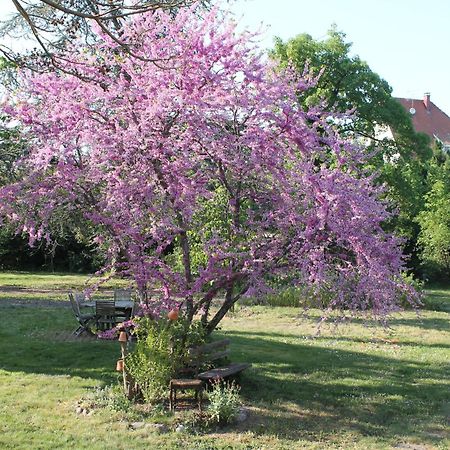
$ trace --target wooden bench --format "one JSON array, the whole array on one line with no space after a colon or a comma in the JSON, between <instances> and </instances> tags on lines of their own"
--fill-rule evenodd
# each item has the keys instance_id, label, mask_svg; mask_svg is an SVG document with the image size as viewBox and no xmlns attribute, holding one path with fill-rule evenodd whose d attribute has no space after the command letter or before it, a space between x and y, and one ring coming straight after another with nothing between
<instances>
[{"instance_id":1,"label":"wooden bench","mask_svg":"<svg viewBox=\"0 0 450 450\"><path fill-rule=\"evenodd\" d=\"M189 351L190 360L188 365L194 369L196 378L207 382L216 379L225 379L237 375L247 368L251 367L251 363L231 363L224 366L212 368L202 372L198 372L207 364L227 357L229 353L229 349L230 339L225 339L191 348Z\"/></svg>"},{"instance_id":2,"label":"wooden bench","mask_svg":"<svg viewBox=\"0 0 450 450\"><path fill-rule=\"evenodd\" d=\"M224 339L189 349L188 356L187 367L180 372L183 374L189 373L195 376L195 379L179 378L170 380L170 395L169 399L171 412L175 410L178 401L177 396L177 391L195 390L195 399L200 410L202 409L202 393L205 383L213 380L224 379L237 375L252 365L248 363L234 363L220 367L212 368L200 373L199 372L205 365L224 358L228 356L230 340Z\"/></svg>"}]
</instances>

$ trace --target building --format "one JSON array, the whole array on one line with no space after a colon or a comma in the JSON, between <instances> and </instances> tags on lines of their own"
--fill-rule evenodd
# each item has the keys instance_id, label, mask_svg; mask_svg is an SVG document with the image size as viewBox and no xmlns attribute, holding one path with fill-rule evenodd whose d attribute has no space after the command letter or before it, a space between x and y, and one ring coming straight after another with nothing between
<instances>
[{"instance_id":1,"label":"building","mask_svg":"<svg viewBox=\"0 0 450 450\"><path fill-rule=\"evenodd\" d=\"M412 121L416 132L421 132L427 134L433 140L440 144L445 152L450 153L450 117L438 107L430 100L430 93L425 93L423 99L418 99L396 98L405 109L411 114Z\"/></svg>"}]
</instances>

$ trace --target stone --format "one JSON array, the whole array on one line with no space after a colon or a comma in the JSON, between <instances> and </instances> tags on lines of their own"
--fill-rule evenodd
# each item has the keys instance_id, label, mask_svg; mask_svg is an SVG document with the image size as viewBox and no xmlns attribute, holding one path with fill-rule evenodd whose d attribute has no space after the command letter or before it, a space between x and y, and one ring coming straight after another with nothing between
<instances>
[{"instance_id":1,"label":"stone","mask_svg":"<svg viewBox=\"0 0 450 450\"><path fill-rule=\"evenodd\" d=\"M175 429L176 432L181 433L179 432L184 432L186 429L185 425L181 424L179 424Z\"/></svg>"},{"instance_id":2,"label":"stone","mask_svg":"<svg viewBox=\"0 0 450 450\"><path fill-rule=\"evenodd\" d=\"M142 428L145 426L145 422L134 422L129 424L129 427L134 430Z\"/></svg>"},{"instance_id":3,"label":"stone","mask_svg":"<svg viewBox=\"0 0 450 450\"><path fill-rule=\"evenodd\" d=\"M83 413L83 408L79 406L78 406L75 411L78 415Z\"/></svg>"},{"instance_id":4,"label":"stone","mask_svg":"<svg viewBox=\"0 0 450 450\"><path fill-rule=\"evenodd\" d=\"M169 428L164 424L155 423L146 425L154 431L160 434L168 433L169 432Z\"/></svg>"},{"instance_id":5,"label":"stone","mask_svg":"<svg viewBox=\"0 0 450 450\"><path fill-rule=\"evenodd\" d=\"M236 421L237 423L241 423L247 420L249 415L249 411L245 408L240 408L238 413L236 417Z\"/></svg>"}]
</instances>

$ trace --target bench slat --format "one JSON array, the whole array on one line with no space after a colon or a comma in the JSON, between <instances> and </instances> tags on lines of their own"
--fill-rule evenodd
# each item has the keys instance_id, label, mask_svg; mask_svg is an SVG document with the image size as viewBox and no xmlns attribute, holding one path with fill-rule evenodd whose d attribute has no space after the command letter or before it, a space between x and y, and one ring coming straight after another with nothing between
<instances>
[{"instance_id":1,"label":"bench slat","mask_svg":"<svg viewBox=\"0 0 450 450\"><path fill-rule=\"evenodd\" d=\"M203 358L201 354L200 356L194 355L195 356L190 355L190 360L189 358L188 364L193 367L199 367L203 365L207 362L213 361L227 357L229 355L230 351L231 350L227 349L226 350L207 355L207 358Z\"/></svg>"},{"instance_id":2,"label":"bench slat","mask_svg":"<svg viewBox=\"0 0 450 450\"><path fill-rule=\"evenodd\" d=\"M206 354L209 352L218 348L225 347L229 345L231 340L227 339L223 339L223 340L216 341L196 347L193 347L189 349L189 354L193 355L197 355Z\"/></svg>"},{"instance_id":3,"label":"bench slat","mask_svg":"<svg viewBox=\"0 0 450 450\"><path fill-rule=\"evenodd\" d=\"M197 378L206 381L216 378L225 378L238 373L252 366L250 363L237 363L226 366L213 369L198 374Z\"/></svg>"}]
</instances>

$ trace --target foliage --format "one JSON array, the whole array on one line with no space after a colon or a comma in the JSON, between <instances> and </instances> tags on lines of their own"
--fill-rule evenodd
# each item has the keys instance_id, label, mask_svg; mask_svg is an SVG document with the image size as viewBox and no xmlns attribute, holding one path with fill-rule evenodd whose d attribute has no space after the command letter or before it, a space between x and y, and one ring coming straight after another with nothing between
<instances>
[{"instance_id":1,"label":"foliage","mask_svg":"<svg viewBox=\"0 0 450 450\"><path fill-rule=\"evenodd\" d=\"M241 403L239 395L240 388L234 381L230 383L222 380L217 380L212 383L212 388L208 393L208 398L209 402L208 409L209 420L211 423L224 424L231 423L238 415L240 403Z\"/></svg>"},{"instance_id":2,"label":"foliage","mask_svg":"<svg viewBox=\"0 0 450 450\"><path fill-rule=\"evenodd\" d=\"M90 393L82 398L79 402L80 406L89 410L96 409L109 409L114 412L117 412L129 415L130 413L133 414L133 402L127 399L119 385L115 384L116 385L108 385L103 387L99 386L95 387Z\"/></svg>"},{"instance_id":3,"label":"foliage","mask_svg":"<svg viewBox=\"0 0 450 450\"><path fill-rule=\"evenodd\" d=\"M202 341L203 337L201 328L193 322L189 329L189 324L182 320L171 321L166 319L155 320L147 316L134 319L136 325L133 332L137 338L134 350L125 357L125 369L139 386L145 401L152 402L167 396L169 382L186 361L188 346L197 345Z\"/></svg>"},{"instance_id":4,"label":"foliage","mask_svg":"<svg viewBox=\"0 0 450 450\"><path fill-rule=\"evenodd\" d=\"M16 39L26 38L34 40L36 45L32 51L17 52L7 46L4 42L0 44L0 52L5 56L5 60L10 64L32 67L36 70L48 70L51 66L61 68L59 58L59 50L68 42L77 40L82 41L89 46L96 46L96 35L93 29L98 28L108 35L126 51L132 52L132 43L121 40L123 23L136 14L148 13L160 9L168 10L173 15L180 8L194 4L205 7L209 4L209 0L135 0L130 4L121 0L109 0L105 2L101 0L60 0L56 2L43 0L13 0L16 11L9 19L0 21L0 37L6 37Z\"/></svg>"},{"instance_id":5,"label":"foliage","mask_svg":"<svg viewBox=\"0 0 450 450\"><path fill-rule=\"evenodd\" d=\"M277 289L263 297L262 304L273 306L293 307L298 306L305 308L325 308L330 305L333 299L333 294L325 285L321 288L312 290L306 286L298 286L296 287L292 287Z\"/></svg>"},{"instance_id":6,"label":"foliage","mask_svg":"<svg viewBox=\"0 0 450 450\"><path fill-rule=\"evenodd\" d=\"M389 229L405 238L404 249L414 257L408 263L419 273L419 264L416 256L419 228L416 221L417 216L424 206L423 198L428 189L426 178L427 162L432 155L427 135L414 132L410 116L397 100L391 96L392 88L359 57L351 55L351 43L345 41L345 34L332 27L325 40L314 40L310 35L302 34L285 42L278 38L271 55L282 67L291 66L299 74L303 73L306 66L316 74L320 73L317 82L299 95L299 101L304 108L323 103L336 115L341 135L352 137L368 148L367 152L373 154L366 164L368 171L377 174L377 183L387 183L387 189L385 195L398 210L398 214L390 220ZM339 116L347 111L355 112L350 120L344 120ZM394 135L394 139L382 135L389 128Z\"/></svg>"},{"instance_id":7,"label":"foliage","mask_svg":"<svg viewBox=\"0 0 450 450\"><path fill-rule=\"evenodd\" d=\"M71 217L105 253L104 271L112 270L133 279L142 294L158 285L161 298L172 297L184 299L186 321L190 323L197 312L203 311L202 324L210 334L241 295L264 291L268 276L285 273L296 284L306 284L317 290L325 288L335 294L328 309L370 312L382 317L397 309L397 300L405 290L413 303L415 294L400 280L403 263L399 240L384 231L382 224L392 216L378 199L382 192L364 172L365 153L338 135L328 113L316 108L306 111L297 104L298 94L311 87L310 79L293 79L290 72L274 73L252 46L250 34L237 35L235 27L214 10L200 20L194 9L181 11L176 18L161 12L137 16L124 27L122 38L139 44L132 55L121 51L113 39L99 31L96 49L75 46L67 48L67 69L76 67L82 78L65 73L23 74L27 87L3 109L26 126L26 138L32 142L29 155L23 162L29 176L0 190L0 213L29 235L30 245L43 240L52 243L51 224L60 217ZM212 299L224 293L220 306L209 315ZM217 221L218 210L208 203L212 198L222 205L221 220Z\"/></svg>"},{"instance_id":8,"label":"foliage","mask_svg":"<svg viewBox=\"0 0 450 450\"><path fill-rule=\"evenodd\" d=\"M42 242L30 249L28 245L28 240L24 233L17 230L9 224L0 224L0 269L29 269L46 268L52 270L58 269L84 272L95 270L99 267L101 258L87 241L88 229L74 216L69 217L61 213L56 213L49 225L52 230L53 238L51 244ZM28 154L28 147L22 136L22 131L19 125L4 115L0 115L0 186L19 181L24 175L23 167L21 170L20 160ZM5 70L0 64L0 74Z\"/></svg>"},{"instance_id":9,"label":"foliage","mask_svg":"<svg viewBox=\"0 0 450 450\"><path fill-rule=\"evenodd\" d=\"M299 73L304 73L305 67L320 75L316 83L300 94L299 99L304 108L325 103L325 109L330 111L344 113L348 111L356 111L352 119L341 122L341 132L351 133L362 138L374 139L377 126L392 126L397 142L387 140L378 142L377 146L382 146L384 156L391 157L395 154L410 155L412 151L417 155L431 156L427 139L414 133L410 117L404 109L391 95L392 89L387 82L369 68L367 63L358 56L350 56L352 44L345 41L346 35L333 27L328 31L326 40L314 40L309 34L302 34L286 42L277 38L271 56L283 66L291 66Z\"/></svg>"},{"instance_id":10,"label":"foliage","mask_svg":"<svg viewBox=\"0 0 450 450\"><path fill-rule=\"evenodd\" d=\"M5 115L0 115L0 185L4 185L13 181L20 177L20 172L18 172L16 163L18 159L26 154L26 145L21 137L20 128L18 125L10 122Z\"/></svg>"},{"instance_id":11,"label":"foliage","mask_svg":"<svg viewBox=\"0 0 450 450\"><path fill-rule=\"evenodd\" d=\"M436 164L432 167L429 175L431 188L425 197L425 206L418 216L417 221L420 226L420 233L418 242L422 249L422 258L429 276L448 276L450 272L450 157L442 164Z\"/></svg>"}]
</instances>

